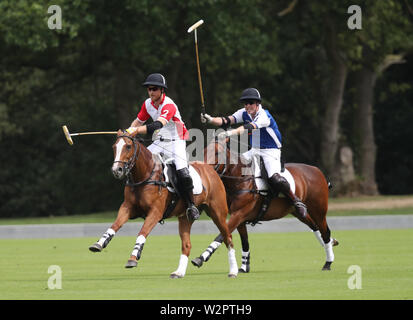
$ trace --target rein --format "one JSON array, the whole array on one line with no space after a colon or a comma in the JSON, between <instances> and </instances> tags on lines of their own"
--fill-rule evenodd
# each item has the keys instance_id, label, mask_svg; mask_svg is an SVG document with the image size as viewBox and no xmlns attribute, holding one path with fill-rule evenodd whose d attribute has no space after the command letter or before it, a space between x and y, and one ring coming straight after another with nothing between
<instances>
[{"instance_id":1,"label":"rein","mask_svg":"<svg viewBox=\"0 0 413 320\"><path fill-rule=\"evenodd\" d=\"M137 138L133 138L127 135L122 135L117 138L126 138L130 139L133 143L134 147L134 153L132 158L128 161L114 161L114 163L118 162L123 163L126 169L126 176L127 176L125 185L129 186L134 187L141 185L150 184L158 185L160 189L162 187L167 187L167 182L160 180L150 180L155 173L156 165L155 161L149 177L139 182L134 182L131 172L137 161L139 157L141 151L141 147L139 143ZM139 148L137 146L138 143Z\"/></svg>"},{"instance_id":2,"label":"rein","mask_svg":"<svg viewBox=\"0 0 413 320\"><path fill-rule=\"evenodd\" d=\"M133 192L135 187L142 185L152 184L159 186L159 194L161 194L162 187L166 188L170 185L164 180L151 180L153 176L157 171L157 164L160 163L155 160L151 172L147 178L141 181L137 182L133 182L132 170L138 160L141 153L141 146L138 138L133 138L127 135L122 135L117 138L126 138L130 139L133 143L134 149L134 153L132 158L128 161L114 161L114 163L118 162L123 163L126 170L126 180L125 185L131 187ZM177 203L176 196L167 207L159 223L163 224L165 219L169 218L170 215L175 208ZM163 175L161 173L160 177L162 179ZM161 171L162 173L162 163L161 165ZM140 147L138 149L137 143ZM143 217L145 220L146 216Z\"/></svg>"},{"instance_id":3,"label":"rein","mask_svg":"<svg viewBox=\"0 0 413 320\"><path fill-rule=\"evenodd\" d=\"M221 164L215 164L214 169L218 174L220 178L232 179L237 180L240 182L243 182L256 179L254 178L256 177L252 176L246 177L224 174L226 170L227 172L228 167L227 163L228 159L226 156L226 162L225 162L223 171L220 173L217 172L218 169ZM253 189L246 189L238 190L234 193L236 194L245 193L253 193L255 194L260 192L254 187ZM218 155L218 151L215 152L215 157L219 156Z\"/></svg>"}]
</instances>

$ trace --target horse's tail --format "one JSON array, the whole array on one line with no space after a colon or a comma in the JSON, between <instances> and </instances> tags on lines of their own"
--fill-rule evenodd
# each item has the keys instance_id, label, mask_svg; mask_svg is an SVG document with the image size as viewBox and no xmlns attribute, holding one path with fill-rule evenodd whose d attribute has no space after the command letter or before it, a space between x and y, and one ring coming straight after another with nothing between
<instances>
[{"instance_id":1,"label":"horse's tail","mask_svg":"<svg viewBox=\"0 0 413 320\"><path fill-rule=\"evenodd\" d=\"M329 190L333 188L333 186L329 178L324 174L324 176L326 180L328 187Z\"/></svg>"}]
</instances>

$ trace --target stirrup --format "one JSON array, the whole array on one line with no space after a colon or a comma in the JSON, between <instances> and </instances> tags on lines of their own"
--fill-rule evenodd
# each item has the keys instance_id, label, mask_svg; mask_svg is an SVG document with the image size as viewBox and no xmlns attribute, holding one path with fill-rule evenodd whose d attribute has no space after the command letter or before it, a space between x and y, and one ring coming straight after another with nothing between
<instances>
[{"instance_id":1,"label":"stirrup","mask_svg":"<svg viewBox=\"0 0 413 320\"><path fill-rule=\"evenodd\" d=\"M300 217L305 218L308 213L307 211L307 207L301 200L298 200L294 201L294 206L296 210L297 215L302 216Z\"/></svg>"},{"instance_id":2,"label":"stirrup","mask_svg":"<svg viewBox=\"0 0 413 320\"><path fill-rule=\"evenodd\" d=\"M199 210L193 205L190 205L186 210L186 215L189 221L191 221L198 220L200 216Z\"/></svg>"}]
</instances>

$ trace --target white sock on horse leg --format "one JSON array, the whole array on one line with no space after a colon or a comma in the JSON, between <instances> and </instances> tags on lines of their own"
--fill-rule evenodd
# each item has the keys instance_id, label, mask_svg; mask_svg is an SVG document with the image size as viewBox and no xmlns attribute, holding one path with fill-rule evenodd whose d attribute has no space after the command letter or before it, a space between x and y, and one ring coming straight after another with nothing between
<instances>
[{"instance_id":1,"label":"white sock on horse leg","mask_svg":"<svg viewBox=\"0 0 413 320\"><path fill-rule=\"evenodd\" d=\"M334 261L333 244L333 239L329 239L331 240L329 242L325 244L326 260L328 262L332 262Z\"/></svg>"},{"instance_id":2,"label":"white sock on horse leg","mask_svg":"<svg viewBox=\"0 0 413 320\"><path fill-rule=\"evenodd\" d=\"M237 275L238 273L238 267L235 255L235 249L233 248L229 248L228 252L228 256L230 269L229 274L233 275Z\"/></svg>"},{"instance_id":3,"label":"white sock on horse leg","mask_svg":"<svg viewBox=\"0 0 413 320\"><path fill-rule=\"evenodd\" d=\"M131 255L136 256L138 259L138 253L140 256L140 251L141 251L144 244L146 240L146 239L143 235L139 235L136 240L135 246L133 250Z\"/></svg>"},{"instance_id":4,"label":"white sock on horse leg","mask_svg":"<svg viewBox=\"0 0 413 320\"><path fill-rule=\"evenodd\" d=\"M215 241L214 240L204 252L201 256L203 257L204 261L207 261L212 254L222 243Z\"/></svg>"},{"instance_id":5,"label":"white sock on horse leg","mask_svg":"<svg viewBox=\"0 0 413 320\"><path fill-rule=\"evenodd\" d=\"M116 232L113 229L109 228L103 235L100 239L99 238L98 244L103 247L104 242L110 237L113 237L114 236Z\"/></svg>"},{"instance_id":6,"label":"white sock on horse leg","mask_svg":"<svg viewBox=\"0 0 413 320\"><path fill-rule=\"evenodd\" d=\"M317 231L313 231L313 233L318 241L319 241L320 245L324 248L325 246L324 242L322 238L321 234L319 230L315 230Z\"/></svg>"},{"instance_id":7,"label":"white sock on horse leg","mask_svg":"<svg viewBox=\"0 0 413 320\"><path fill-rule=\"evenodd\" d=\"M178 267L176 271L173 273L178 274L182 276L185 276L187 268L188 262L188 257L186 255L182 254L181 254Z\"/></svg>"}]
</instances>

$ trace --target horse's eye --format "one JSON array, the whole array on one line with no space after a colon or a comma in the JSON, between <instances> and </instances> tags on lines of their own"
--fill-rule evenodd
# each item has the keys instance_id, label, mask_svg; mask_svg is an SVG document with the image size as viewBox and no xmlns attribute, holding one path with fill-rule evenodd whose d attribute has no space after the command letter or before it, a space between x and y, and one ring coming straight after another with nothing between
<instances>
[{"instance_id":1,"label":"horse's eye","mask_svg":"<svg viewBox=\"0 0 413 320\"><path fill-rule=\"evenodd\" d=\"M130 145L126 145L126 148L128 151L131 150L132 146Z\"/></svg>"}]
</instances>

